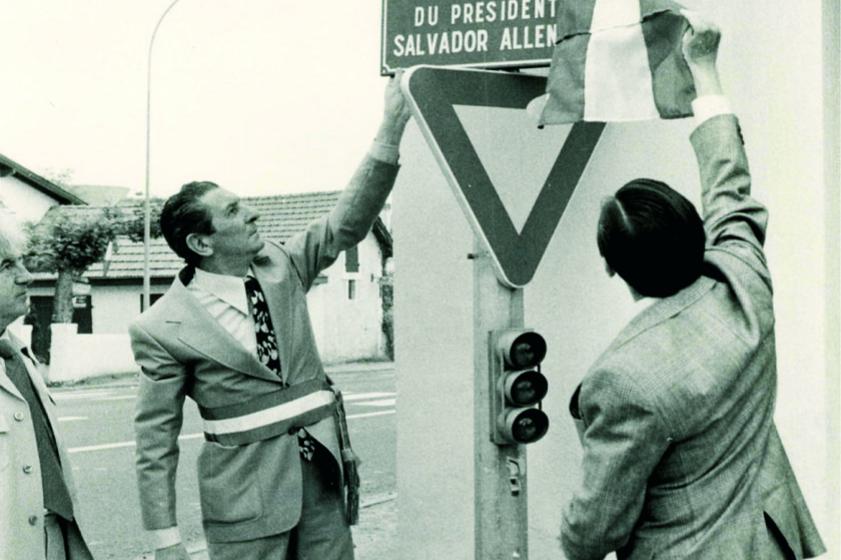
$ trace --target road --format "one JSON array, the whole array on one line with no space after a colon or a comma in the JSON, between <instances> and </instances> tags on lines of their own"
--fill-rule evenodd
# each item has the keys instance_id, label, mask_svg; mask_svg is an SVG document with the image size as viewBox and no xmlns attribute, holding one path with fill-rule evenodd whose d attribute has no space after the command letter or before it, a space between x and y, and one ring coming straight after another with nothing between
<instances>
[{"instance_id":1,"label":"road","mask_svg":"<svg viewBox=\"0 0 841 560\"><path fill-rule=\"evenodd\" d=\"M69 451L79 493L79 516L92 551L97 559L129 560L149 549L150 543L141 526L134 470L134 439L132 422L137 386L129 381L94 387L53 390L53 395L58 405L60 428ZM331 376L345 396L351 439L355 449L362 458L362 502L381 499L396 492L395 375L390 365L375 364L370 366L341 368L331 371ZM200 418L194 404L188 400L180 442L181 453L177 480L178 518L183 537L188 543L199 541L202 537L195 466L202 439Z\"/></svg>"}]
</instances>

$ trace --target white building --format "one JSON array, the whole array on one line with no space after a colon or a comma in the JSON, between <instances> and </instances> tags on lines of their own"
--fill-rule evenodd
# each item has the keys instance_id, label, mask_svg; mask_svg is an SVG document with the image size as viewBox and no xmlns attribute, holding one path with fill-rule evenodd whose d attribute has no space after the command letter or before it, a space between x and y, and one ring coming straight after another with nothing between
<instances>
[{"instance_id":1,"label":"white building","mask_svg":"<svg viewBox=\"0 0 841 560\"><path fill-rule=\"evenodd\" d=\"M0 154L0 205L12 210L22 222L38 222L52 206L68 204L86 204L83 200L55 183L39 175L18 163Z\"/></svg>"}]
</instances>

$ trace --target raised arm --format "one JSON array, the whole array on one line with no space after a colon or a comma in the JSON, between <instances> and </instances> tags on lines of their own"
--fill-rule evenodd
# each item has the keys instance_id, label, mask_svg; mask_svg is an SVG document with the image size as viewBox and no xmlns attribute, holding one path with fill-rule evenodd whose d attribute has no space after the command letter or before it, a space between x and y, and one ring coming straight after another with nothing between
<instances>
[{"instance_id":1,"label":"raised arm","mask_svg":"<svg viewBox=\"0 0 841 560\"><path fill-rule=\"evenodd\" d=\"M400 74L390 78L385 91L384 116L372 145L333 209L328 215L310 225L306 231L290 239L285 246L305 287L309 288L319 272L334 262L340 252L356 245L367 235L392 189L398 169L399 146L410 112L399 86Z\"/></svg>"},{"instance_id":2,"label":"raised arm","mask_svg":"<svg viewBox=\"0 0 841 560\"><path fill-rule=\"evenodd\" d=\"M693 104L696 119L699 123L691 138L698 162L702 188L703 217L709 245L729 249L761 272L766 270L763 246L767 222L767 209L751 197L751 179L738 121L731 111L723 92L716 65L716 60L721 34L715 25L701 19L691 12L686 12L691 28L684 36L683 47L684 55L694 79L697 97Z\"/></svg>"}]
</instances>

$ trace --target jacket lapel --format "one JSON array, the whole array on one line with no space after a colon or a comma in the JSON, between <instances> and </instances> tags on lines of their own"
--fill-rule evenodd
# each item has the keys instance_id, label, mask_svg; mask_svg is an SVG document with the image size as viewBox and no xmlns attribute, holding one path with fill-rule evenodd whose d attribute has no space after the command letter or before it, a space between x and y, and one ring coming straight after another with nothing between
<instances>
[{"instance_id":1,"label":"jacket lapel","mask_svg":"<svg viewBox=\"0 0 841 560\"><path fill-rule=\"evenodd\" d=\"M279 382L278 377L261 363L256 356L250 353L215 320L182 283L177 276L170 289L174 309L171 310L171 318L166 322L178 324L177 335L181 342L215 362L242 373L270 381Z\"/></svg>"},{"instance_id":2,"label":"jacket lapel","mask_svg":"<svg viewBox=\"0 0 841 560\"><path fill-rule=\"evenodd\" d=\"M617 348L638 335L669 318L674 316L699 299L711 289L715 283L713 279L703 276L694 283L671 297L664 298L654 303L634 317L629 324L624 327L608 348L609 351Z\"/></svg>"}]
</instances>

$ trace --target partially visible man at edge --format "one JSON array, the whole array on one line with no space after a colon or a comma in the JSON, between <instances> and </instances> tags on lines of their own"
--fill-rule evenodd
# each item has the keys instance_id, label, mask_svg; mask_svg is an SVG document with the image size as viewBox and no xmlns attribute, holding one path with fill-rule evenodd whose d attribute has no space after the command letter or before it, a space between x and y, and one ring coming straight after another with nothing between
<instances>
[{"instance_id":1,"label":"partially visible man at edge","mask_svg":"<svg viewBox=\"0 0 841 560\"><path fill-rule=\"evenodd\" d=\"M57 429L56 407L37 369L37 364L31 351L6 328L17 319L27 313L29 305L28 288L33 279L21 260L21 250L25 238L6 209L0 209L0 558L11 560L91 560L92 556L82 536L76 521L77 506L70 462Z\"/></svg>"},{"instance_id":2,"label":"partially visible man at edge","mask_svg":"<svg viewBox=\"0 0 841 560\"><path fill-rule=\"evenodd\" d=\"M722 93L716 66L720 32L714 25L687 12L691 27L684 36L683 51L698 90L693 106L697 127L690 137L700 166L704 222L687 199L661 182L649 179L632 180L602 205L597 242L609 275L620 274L641 309L592 367L573 397L571 411L578 419L583 448L583 478L563 514L560 542L569 560L598 560L614 550L620 560L657 558L748 560L810 558L825 552L772 420L776 393L776 364L771 280L763 250L767 210L750 196L750 178L738 123Z\"/></svg>"},{"instance_id":3,"label":"partially visible man at edge","mask_svg":"<svg viewBox=\"0 0 841 560\"><path fill-rule=\"evenodd\" d=\"M203 523L211 560L285 559L352 560L353 544L343 501L344 475L331 394L314 339L305 296L320 272L367 235L391 190L397 174L398 147L410 112L399 88L399 75L386 86L384 118L373 144L333 210L282 245L261 240L257 228L258 215L231 192L209 182L189 183L166 202L161 215L161 228L171 248L188 263L166 293L130 327L133 351L142 371L136 410L137 468L143 523L154 534L157 560L189 558L176 525L175 477L184 398L189 395L198 405L204 420L205 440L197 463Z\"/></svg>"}]
</instances>

